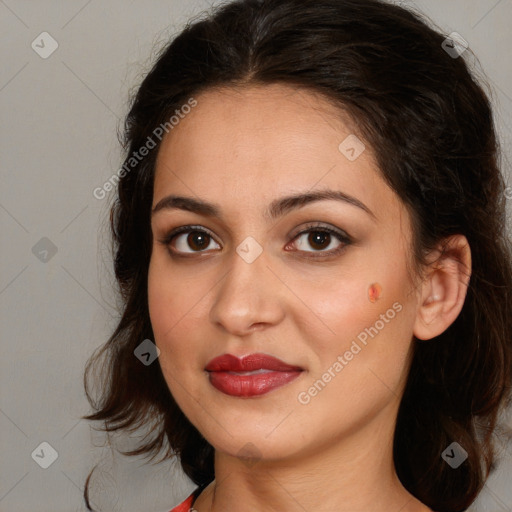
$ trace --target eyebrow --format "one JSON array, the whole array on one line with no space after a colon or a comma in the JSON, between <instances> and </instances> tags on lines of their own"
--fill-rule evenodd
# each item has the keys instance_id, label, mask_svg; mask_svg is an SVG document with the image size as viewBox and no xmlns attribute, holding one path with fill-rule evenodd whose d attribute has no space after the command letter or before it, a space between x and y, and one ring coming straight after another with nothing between
<instances>
[{"instance_id":1,"label":"eyebrow","mask_svg":"<svg viewBox=\"0 0 512 512\"><path fill-rule=\"evenodd\" d=\"M340 191L327 189L318 191L302 193L286 196L272 201L265 213L265 217L274 220L293 210L303 207L311 203L323 200L331 200L340 201L358 208L364 211L376 221L376 216L367 206L356 198ZM179 209L192 212L210 217L215 217L223 220L220 206L196 198L173 195L169 195L160 200L152 210L151 216L160 211L170 209Z\"/></svg>"}]
</instances>

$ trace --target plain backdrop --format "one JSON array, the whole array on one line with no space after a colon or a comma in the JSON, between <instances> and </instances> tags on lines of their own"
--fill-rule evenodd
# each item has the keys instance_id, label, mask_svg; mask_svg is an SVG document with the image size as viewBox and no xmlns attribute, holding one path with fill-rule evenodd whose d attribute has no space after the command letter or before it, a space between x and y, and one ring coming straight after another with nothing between
<instances>
[{"instance_id":1,"label":"plain backdrop","mask_svg":"<svg viewBox=\"0 0 512 512\"><path fill-rule=\"evenodd\" d=\"M1 248L0 295L1 354L0 409L0 512L55 512L86 511L82 496L85 478L95 463L101 464L91 484L92 501L104 511L144 512L167 512L195 487L171 460L154 466L143 459L117 456L80 416L90 411L82 385L84 365L94 349L104 343L117 323L117 300L113 292L112 266L105 222L112 196L98 201L92 193L119 169L122 155L117 139L130 94L148 70L157 50L183 27L186 20L209 7L211 2L168 0L100 0L0 0L1 59L0 80L1 130L0 134L1 170L0 209ZM454 31L462 35L477 56L490 87L499 134L504 147L503 169L510 181L512 122L512 68L510 52L512 45L512 0L420 0L401 3L415 6L432 19L446 35ZM512 510L512 454L505 444L502 448L500 464L472 511L495 512ZM129 447L137 440L120 437L118 446ZM58 44L51 56L43 56Z\"/></svg>"}]
</instances>

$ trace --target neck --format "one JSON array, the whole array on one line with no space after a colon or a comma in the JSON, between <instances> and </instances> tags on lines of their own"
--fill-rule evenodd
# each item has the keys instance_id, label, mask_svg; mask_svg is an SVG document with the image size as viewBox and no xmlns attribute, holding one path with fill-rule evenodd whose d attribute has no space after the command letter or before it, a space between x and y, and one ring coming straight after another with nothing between
<instances>
[{"instance_id":1,"label":"neck","mask_svg":"<svg viewBox=\"0 0 512 512\"><path fill-rule=\"evenodd\" d=\"M239 512L266 512L281 510L301 512L305 510L348 512L381 512L385 510L394 510L402 512L429 512L430 510L407 491L397 477L393 462L392 444L382 440L394 438L388 428L381 428L373 423L366 425L367 429L359 430L340 440L326 438L323 449L315 446L307 453L278 460L243 460L225 453L215 452L215 479L193 504L196 512L218 512L235 509Z\"/></svg>"}]
</instances>

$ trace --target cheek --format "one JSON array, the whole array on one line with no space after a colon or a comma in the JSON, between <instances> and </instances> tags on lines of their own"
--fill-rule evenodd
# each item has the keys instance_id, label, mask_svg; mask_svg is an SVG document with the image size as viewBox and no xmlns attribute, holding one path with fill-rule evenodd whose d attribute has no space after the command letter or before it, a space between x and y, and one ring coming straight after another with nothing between
<instances>
[{"instance_id":1,"label":"cheek","mask_svg":"<svg viewBox=\"0 0 512 512\"><path fill-rule=\"evenodd\" d=\"M169 356L188 346L188 343L173 343L172 340L180 338L185 324L189 319L189 315L196 313L192 305L199 299L193 300L200 291L196 287L192 290L184 284L177 273L171 273L162 258L155 257L150 263L148 275L148 303L150 319L156 344L161 350L160 360L161 364L165 364L169 361L175 362L180 361Z\"/></svg>"},{"instance_id":2,"label":"cheek","mask_svg":"<svg viewBox=\"0 0 512 512\"><path fill-rule=\"evenodd\" d=\"M405 254L384 247L375 255L358 253L357 261L347 265L351 272L336 273L330 280L312 281L297 280L295 291L299 297L305 297L310 310L303 316L296 315L296 323L300 322L304 340L312 344L311 348L316 357L315 371L331 367L338 355L342 355L347 351L358 352L356 358L362 363L386 363L387 359L404 360L411 342L414 311L410 293L411 285L406 267Z\"/></svg>"},{"instance_id":3,"label":"cheek","mask_svg":"<svg viewBox=\"0 0 512 512\"><path fill-rule=\"evenodd\" d=\"M148 301L149 313L156 346L160 349L159 362L164 378L171 393L179 406L185 413L189 412L191 402L189 397L194 396L199 399L201 395L197 378L193 379L188 378L195 374L195 370L201 370L200 364L201 347L193 341L198 338L191 335L191 325L202 325L205 320L197 317L202 314L200 298L205 294L198 288L197 283L193 286L187 285L180 277L178 272L170 273L165 262L151 261L148 277ZM192 365L194 372L190 372Z\"/></svg>"},{"instance_id":4,"label":"cheek","mask_svg":"<svg viewBox=\"0 0 512 512\"><path fill-rule=\"evenodd\" d=\"M331 290L324 294L322 320L329 327L318 327L319 322L310 325L308 331L302 329L304 342L309 345L308 351L309 375L301 388L297 398L300 404L309 404L318 416L324 417L327 410L329 419L324 421L334 429L348 421L347 416L358 422L378 410L401 393L408 366L408 356L411 345L412 324L415 310L407 304L405 295L401 291L400 284L405 285L396 273L385 277L380 276L381 294L377 301L371 302L368 297L368 283L372 284L371 280L354 281L350 287L347 283L343 292Z\"/></svg>"},{"instance_id":5,"label":"cheek","mask_svg":"<svg viewBox=\"0 0 512 512\"><path fill-rule=\"evenodd\" d=\"M151 321L155 335L160 334L171 335L175 330L180 328L182 321L188 321L189 316L196 314L196 309L200 309L200 302L208 292L209 286L206 280L195 277L191 280L183 277L184 273L177 267L169 264L168 257L160 250L155 249L148 270L148 304Z\"/></svg>"},{"instance_id":6,"label":"cheek","mask_svg":"<svg viewBox=\"0 0 512 512\"><path fill-rule=\"evenodd\" d=\"M153 331L157 340L161 337L162 333L171 328L173 324L177 319L177 313L172 302L171 295L169 292L169 280L162 271L162 269L154 257L152 257L149 268L148 275L148 305L150 318Z\"/></svg>"}]
</instances>

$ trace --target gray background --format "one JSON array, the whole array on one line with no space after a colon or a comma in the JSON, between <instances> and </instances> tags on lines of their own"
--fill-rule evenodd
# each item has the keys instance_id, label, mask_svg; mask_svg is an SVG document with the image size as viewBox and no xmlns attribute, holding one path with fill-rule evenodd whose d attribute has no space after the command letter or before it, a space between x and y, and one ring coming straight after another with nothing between
<instances>
[{"instance_id":1,"label":"gray background","mask_svg":"<svg viewBox=\"0 0 512 512\"><path fill-rule=\"evenodd\" d=\"M92 484L92 501L103 510L164 512L180 501L195 487L170 461L153 466L140 458L129 458L113 454L101 436L79 417L89 412L82 385L83 366L93 350L103 344L115 327L117 314L107 233L105 221L112 195L100 201L92 195L121 165L121 152L115 135L127 110L128 95L149 68L156 50L191 17L211 5L204 0L177 1L93 0L52 1L0 0L0 29L2 34L0 84L1 131L0 136L1 160L0 223L1 234L0 313L2 344L0 395L0 512L65 512L86 510L81 496L85 477L95 463L101 462ZM503 167L510 181L512 122L512 34L508 29L512 19L512 0L420 0L401 3L415 6L437 23L445 35L457 30L465 39L480 61L491 90L499 133L505 149ZM502 462L486 486L473 511L512 511L512 449L502 444ZM43 60L30 45L45 30L58 42L57 51ZM58 452L58 459L45 470L30 455L45 441ZM116 442L122 449L135 444L127 435ZM510 415L504 426L512 430ZM48 449L39 460L49 457Z\"/></svg>"}]
</instances>

